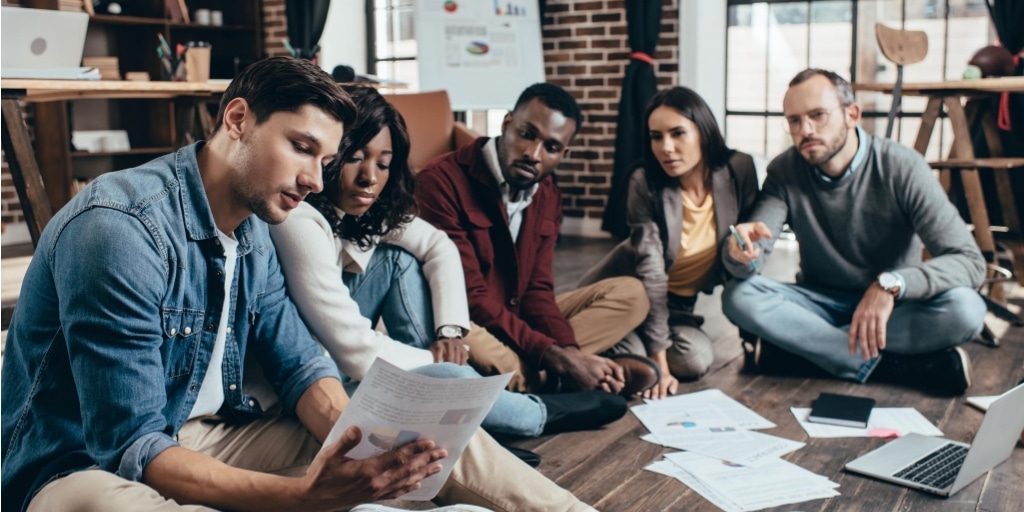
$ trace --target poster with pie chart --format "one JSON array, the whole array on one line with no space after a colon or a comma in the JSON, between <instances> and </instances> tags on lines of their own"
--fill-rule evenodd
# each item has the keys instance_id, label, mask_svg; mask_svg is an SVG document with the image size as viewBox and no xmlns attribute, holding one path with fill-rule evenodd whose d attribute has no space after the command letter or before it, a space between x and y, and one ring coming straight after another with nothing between
<instances>
[{"instance_id":1,"label":"poster with pie chart","mask_svg":"<svg viewBox=\"0 0 1024 512\"><path fill-rule=\"evenodd\" d=\"M543 63L540 20L537 0L418 0L415 4L414 19L418 49L418 61L421 91L446 89L454 110L477 110L497 108L510 108L523 89L532 84L545 81Z\"/></svg>"}]
</instances>

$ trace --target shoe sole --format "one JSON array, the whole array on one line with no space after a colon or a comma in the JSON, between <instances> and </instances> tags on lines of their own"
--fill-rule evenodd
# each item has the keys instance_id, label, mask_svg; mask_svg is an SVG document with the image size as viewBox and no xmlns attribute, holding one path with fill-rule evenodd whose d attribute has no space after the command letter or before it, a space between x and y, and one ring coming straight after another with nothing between
<instances>
[{"instance_id":1,"label":"shoe sole","mask_svg":"<svg viewBox=\"0 0 1024 512\"><path fill-rule=\"evenodd\" d=\"M607 357L614 362L617 359L631 359L639 361L654 369L656 376L654 383L649 386L632 394L639 394L655 387L660 381L662 376L661 371L657 364L647 357L626 353L628 354L618 354Z\"/></svg>"},{"instance_id":2,"label":"shoe sole","mask_svg":"<svg viewBox=\"0 0 1024 512\"><path fill-rule=\"evenodd\" d=\"M972 383L971 369L971 365L969 357L962 347L955 347L954 349L960 359L963 370L967 388L971 387Z\"/></svg>"}]
</instances>

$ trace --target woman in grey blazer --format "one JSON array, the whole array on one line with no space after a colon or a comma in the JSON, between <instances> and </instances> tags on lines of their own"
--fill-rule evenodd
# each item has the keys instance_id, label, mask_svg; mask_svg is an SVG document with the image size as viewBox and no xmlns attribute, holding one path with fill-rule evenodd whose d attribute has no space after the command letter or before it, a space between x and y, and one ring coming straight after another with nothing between
<instances>
[{"instance_id":1,"label":"woman in grey blazer","mask_svg":"<svg viewBox=\"0 0 1024 512\"><path fill-rule=\"evenodd\" d=\"M696 92L684 87L674 87L655 94L647 108L645 118L647 126L642 161L638 162L629 182L627 209L630 237L619 245L583 277L580 287L611 276L634 275L644 283L651 305L649 316L635 333L611 350L650 356L661 367L662 381L644 394L644 398L660 398L676 392L679 379L692 380L700 378L709 369L714 357L711 340L701 329L703 318L693 313L698 291L709 293L727 277L720 265L719 253L732 225L743 221L752 208L758 189L755 167L749 155L729 149L707 104Z\"/></svg>"}]
</instances>

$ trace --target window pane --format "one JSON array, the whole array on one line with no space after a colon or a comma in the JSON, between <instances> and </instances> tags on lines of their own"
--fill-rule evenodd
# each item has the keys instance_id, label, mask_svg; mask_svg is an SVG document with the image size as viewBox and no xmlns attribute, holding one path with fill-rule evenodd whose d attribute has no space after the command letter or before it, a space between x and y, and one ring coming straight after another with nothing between
<instances>
[{"instance_id":1,"label":"window pane","mask_svg":"<svg viewBox=\"0 0 1024 512\"><path fill-rule=\"evenodd\" d=\"M990 23L987 10L984 4L984 0L949 0L948 45L945 76L948 80L961 78L966 65L977 51L995 39L995 35Z\"/></svg>"},{"instance_id":2,"label":"window pane","mask_svg":"<svg viewBox=\"0 0 1024 512\"><path fill-rule=\"evenodd\" d=\"M408 88L403 88L402 92L415 92L419 90L419 80L418 63L414 60L404 60L402 61L379 61L377 64L377 75L383 78L397 80L407 84Z\"/></svg>"},{"instance_id":3,"label":"window pane","mask_svg":"<svg viewBox=\"0 0 1024 512\"><path fill-rule=\"evenodd\" d=\"M762 111L766 110L765 91L765 83L767 75L767 57L766 52L768 9L766 4L729 6L729 19L749 20L748 24L730 25L727 34L728 47L727 64L727 91L726 108L730 110L751 111Z\"/></svg>"},{"instance_id":4,"label":"window pane","mask_svg":"<svg viewBox=\"0 0 1024 512\"><path fill-rule=\"evenodd\" d=\"M765 153L764 141L765 137L765 124L766 118L761 116L743 116L731 115L726 117L726 143L731 148L765 158L770 158Z\"/></svg>"},{"instance_id":5,"label":"window pane","mask_svg":"<svg viewBox=\"0 0 1024 512\"><path fill-rule=\"evenodd\" d=\"M376 58L392 58L415 57L417 52L413 19L413 12L410 8L397 10L385 9L377 10L374 15L376 39Z\"/></svg>"},{"instance_id":6,"label":"window pane","mask_svg":"<svg viewBox=\"0 0 1024 512\"><path fill-rule=\"evenodd\" d=\"M810 48L809 67L829 69L848 77L851 69L853 39L852 28L852 2L848 0L838 1L815 2L810 4L811 25L809 35L811 43Z\"/></svg>"},{"instance_id":7,"label":"window pane","mask_svg":"<svg viewBox=\"0 0 1024 512\"><path fill-rule=\"evenodd\" d=\"M807 67L808 43L808 17L809 5L805 2L794 2L790 3L770 4L768 52L768 78L767 111L781 111L783 98L789 82L795 74Z\"/></svg>"},{"instance_id":8,"label":"window pane","mask_svg":"<svg viewBox=\"0 0 1024 512\"><path fill-rule=\"evenodd\" d=\"M892 28L902 28L901 0L863 0L858 2L857 22L858 26L855 43L857 48L856 81L866 83L894 83L896 78L896 67L884 57L879 49L875 33L875 23L882 23ZM862 108L868 112L888 112L891 104L891 94L862 94L860 98Z\"/></svg>"}]
</instances>

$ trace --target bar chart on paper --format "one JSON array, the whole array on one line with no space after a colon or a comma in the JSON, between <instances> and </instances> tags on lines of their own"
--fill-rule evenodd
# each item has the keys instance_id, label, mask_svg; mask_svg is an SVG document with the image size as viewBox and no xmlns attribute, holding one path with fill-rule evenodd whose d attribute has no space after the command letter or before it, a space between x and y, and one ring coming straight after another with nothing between
<instances>
[{"instance_id":1,"label":"bar chart on paper","mask_svg":"<svg viewBox=\"0 0 1024 512\"><path fill-rule=\"evenodd\" d=\"M503 2L500 0L494 0L494 5L495 13L499 16L526 16L527 12L526 7L512 2Z\"/></svg>"}]
</instances>

